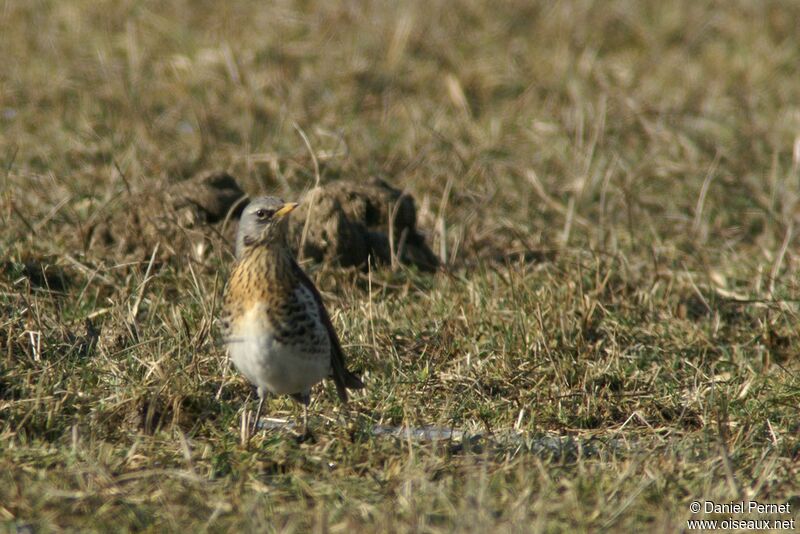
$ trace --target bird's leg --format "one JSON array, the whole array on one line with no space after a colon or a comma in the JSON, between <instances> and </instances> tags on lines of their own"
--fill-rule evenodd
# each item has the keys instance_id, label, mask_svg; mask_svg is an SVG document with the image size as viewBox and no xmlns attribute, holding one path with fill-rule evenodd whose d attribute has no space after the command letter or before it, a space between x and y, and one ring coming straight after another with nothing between
<instances>
[{"instance_id":1,"label":"bird's leg","mask_svg":"<svg viewBox=\"0 0 800 534\"><path fill-rule=\"evenodd\" d=\"M310 402L310 392L300 393L292 394L291 396L294 400L303 405L303 429L302 433L299 437L299 441L304 441L313 436L309 431L308 426L308 410Z\"/></svg>"},{"instance_id":2,"label":"bird's leg","mask_svg":"<svg viewBox=\"0 0 800 534\"><path fill-rule=\"evenodd\" d=\"M263 391L259 387L258 393L259 397L259 401L255 417L253 423L251 434L255 434L258 428L258 423L262 410L265 395Z\"/></svg>"},{"instance_id":3,"label":"bird's leg","mask_svg":"<svg viewBox=\"0 0 800 534\"><path fill-rule=\"evenodd\" d=\"M306 436L308 435L308 402L304 402L303 407L303 435Z\"/></svg>"}]
</instances>

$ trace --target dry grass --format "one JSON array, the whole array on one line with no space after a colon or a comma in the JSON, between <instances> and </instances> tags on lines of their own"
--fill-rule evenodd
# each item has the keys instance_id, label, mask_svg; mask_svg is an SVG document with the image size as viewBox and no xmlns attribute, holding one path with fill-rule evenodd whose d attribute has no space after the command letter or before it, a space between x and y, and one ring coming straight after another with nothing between
<instances>
[{"instance_id":1,"label":"dry grass","mask_svg":"<svg viewBox=\"0 0 800 534\"><path fill-rule=\"evenodd\" d=\"M28 524L36 530L102 530L441 531L675 530L685 528L690 500L792 502L798 508L798 418L800 125L798 6L790 2L709 1L415 2L131 2L7 2L0 11L0 365L0 522L9 530ZM238 428L249 387L226 364L212 323L232 257L220 233L201 254L188 254L171 238L136 234L144 253L101 251L88 243L97 220L126 217L130 200L207 169L228 169L250 194L268 190L293 199L315 184L315 166L303 134L316 157L322 182L379 175L417 197L421 227L447 267L434 276L401 267L362 272L307 265L328 301L355 368L361 370L369 387L351 403L347 424L328 386L318 389L314 406L317 442L299 445L285 432L264 432L242 448ZM421 443L370 435L374 424L455 427L482 438L461 443ZM588 447L579 455L542 453L535 444L548 436L573 438ZM273 399L267 408L272 415L297 415L288 399ZM515 427L522 437L503 441Z\"/></svg>"}]
</instances>

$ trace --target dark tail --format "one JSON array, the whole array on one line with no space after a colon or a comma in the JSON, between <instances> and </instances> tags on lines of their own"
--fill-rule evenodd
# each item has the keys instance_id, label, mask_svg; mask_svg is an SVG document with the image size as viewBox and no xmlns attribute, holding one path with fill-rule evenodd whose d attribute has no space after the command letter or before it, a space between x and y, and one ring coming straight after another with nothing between
<instances>
[{"instance_id":1,"label":"dark tail","mask_svg":"<svg viewBox=\"0 0 800 534\"><path fill-rule=\"evenodd\" d=\"M302 269L298 266L296 262L292 262L293 269L296 276L300 278L301 282L312 294L318 306L318 310L322 321L328 333L331 345L331 378L333 378L340 400L344 403L348 401L347 389L360 389L365 387L359 377L348 371L345 365L345 360L338 337L323 302L319 292Z\"/></svg>"},{"instance_id":2,"label":"dark tail","mask_svg":"<svg viewBox=\"0 0 800 534\"><path fill-rule=\"evenodd\" d=\"M346 388L353 389L362 389L366 386L364 384L358 376L349 371L345 370L346 376L345 380L345 384Z\"/></svg>"},{"instance_id":3,"label":"dark tail","mask_svg":"<svg viewBox=\"0 0 800 534\"><path fill-rule=\"evenodd\" d=\"M333 370L332 377L334 381L339 399L344 403L347 403L348 399L347 389L361 389L366 387L360 378L345 368L334 365Z\"/></svg>"}]
</instances>

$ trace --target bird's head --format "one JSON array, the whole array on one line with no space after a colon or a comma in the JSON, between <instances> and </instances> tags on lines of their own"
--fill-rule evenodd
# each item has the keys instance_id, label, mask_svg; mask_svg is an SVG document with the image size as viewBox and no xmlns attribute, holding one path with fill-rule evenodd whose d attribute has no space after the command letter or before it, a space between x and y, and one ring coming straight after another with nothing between
<instances>
[{"instance_id":1,"label":"bird's head","mask_svg":"<svg viewBox=\"0 0 800 534\"><path fill-rule=\"evenodd\" d=\"M287 202L275 197L264 196L255 198L247 205L242 213L238 228L236 243L236 257L239 258L247 247L261 245L284 245L286 236L286 216L297 207L297 203Z\"/></svg>"}]
</instances>

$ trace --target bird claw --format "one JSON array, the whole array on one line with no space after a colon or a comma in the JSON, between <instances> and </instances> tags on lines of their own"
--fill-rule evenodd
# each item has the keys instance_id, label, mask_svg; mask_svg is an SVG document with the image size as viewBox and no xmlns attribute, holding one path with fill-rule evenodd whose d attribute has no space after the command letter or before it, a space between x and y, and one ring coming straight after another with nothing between
<instances>
[{"instance_id":1,"label":"bird claw","mask_svg":"<svg viewBox=\"0 0 800 534\"><path fill-rule=\"evenodd\" d=\"M304 431L306 432L296 435L295 439L298 444L309 443L316 443L316 439L313 433L308 430Z\"/></svg>"}]
</instances>

